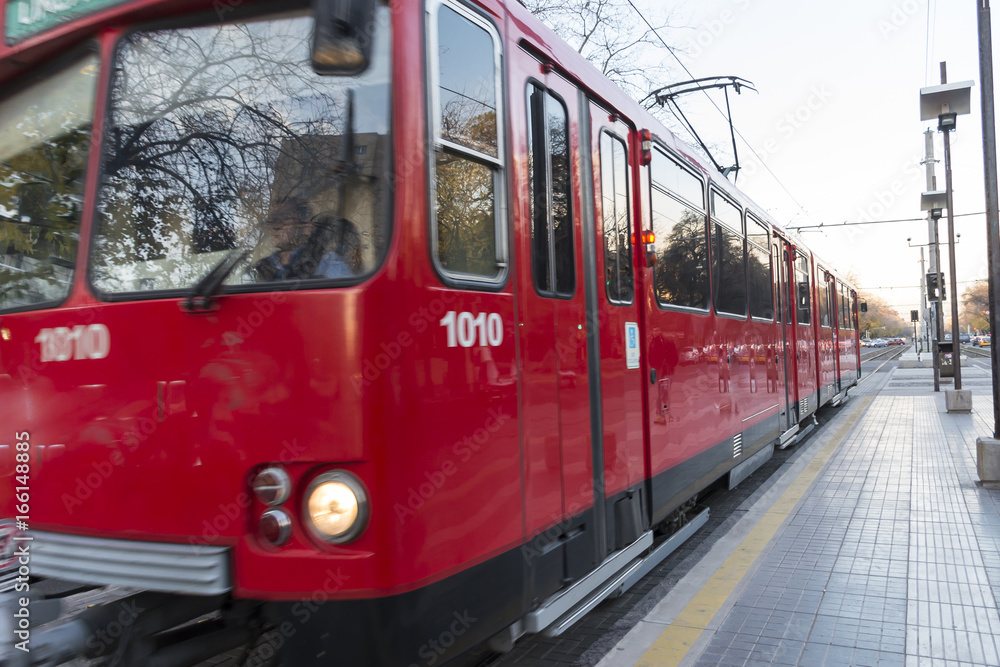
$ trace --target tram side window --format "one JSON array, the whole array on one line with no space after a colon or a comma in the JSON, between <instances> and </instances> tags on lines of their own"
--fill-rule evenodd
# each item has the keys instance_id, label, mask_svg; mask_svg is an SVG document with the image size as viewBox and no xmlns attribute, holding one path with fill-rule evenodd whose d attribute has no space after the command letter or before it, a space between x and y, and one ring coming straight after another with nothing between
<instances>
[{"instance_id":1,"label":"tram side window","mask_svg":"<svg viewBox=\"0 0 1000 667\"><path fill-rule=\"evenodd\" d=\"M711 228L713 256L713 293L716 312L744 316L747 312L745 257L741 210L715 192L711 193Z\"/></svg>"},{"instance_id":2,"label":"tram side window","mask_svg":"<svg viewBox=\"0 0 1000 667\"><path fill-rule=\"evenodd\" d=\"M811 324L811 295L809 277L809 260L805 255L797 254L795 264L796 289L797 299L796 305L797 315L797 323L807 325Z\"/></svg>"},{"instance_id":3,"label":"tram side window","mask_svg":"<svg viewBox=\"0 0 1000 667\"><path fill-rule=\"evenodd\" d=\"M781 255L778 246L776 245L772 247L772 254L771 259L773 288L775 296L774 301L776 321L779 324L783 323L783 319L785 315L785 305L786 297L782 291L780 281L780 275L782 270Z\"/></svg>"},{"instance_id":4,"label":"tram side window","mask_svg":"<svg viewBox=\"0 0 1000 667\"><path fill-rule=\"evenodd\" d=\"M841 282L839 282L840 298L841 328L845 330L852 330L849 304L849 294L845 285Z\"/></svg>"},{"instance_id":5,"label":"tram side window","mask_svg":"<svg viewBox=\"0 0 1000 667\"><path fill-rule=\"evenodd\" d=\"M574 263L568 123L568 114L562 102L546 89L530 83L527 88L529 130L528 145L529 198L531 213L532 261L534 284L540 293L548 295L572 296L575 286L575 267Z\"/></svg>"},{"instance_id":6,"label":"tram side window","mask_svg":"<svg viewBox=\"0 0 1000 667\"><path fill-rule=\"evenodd\" d=\"M770 259L768 230L761 223L748 217L747 224L749 291L751 317L765 319L770 321L774 319L774 304L772 274Z\"/></svg>"},{"instance_id":7,"label":"tram side window","mask_svg":"<svg viewBox=\"0 0 1000 667\"><path fill-rule=\"evenodd\" d=\"M653 268L655 293L659 304L666 306L679 306L705 310L709 309L708 244L704 206L704 189L701 181L658 150L654 150L651 172L651 205L652 227L656 240L657 261Z\"/></svg>"},{"instance_id":8,"label":"tram side window","mask_svg":"<svg viewBox=\"0 0 1000 667\"><path fill-rule=\"evenodd\" d=\"M851 329L858 329L857 321L858 315L858 310L857 295L855 291L851 291L850 312L849 316L852 324Z\"/></svg>"},{"instance_id":9,"label":"tram side window","mask_svg":"<svg viewBox=\"0 0 1000 667\"><path fill-rule=\"evenodd\" d=\"M789 259L790 255L789 250L785 249L782 252L782 263L783 271L789 275L784 276L786 280L781 286L783 294L782 299L786 304L787 323L792 324L796 323L796 312L798 296L789 290L796 289L794 283L790 284L796 275L794 263Z\"/></svg>"},{"instance_id":10,"label":"tram side window","mask_svg":"<svg viewBox=\"0 0 1000 667\"><path fill-rule=\"evenodd\" d=\"M454 278L478 281L496 281L506 265L500 213L497 195L502 166L500 129L502 120L498 117L499 48L495 34L484 22L444 4L438 7L435 82L436 87L435 186L436 200L434 230L435 255L442 270Z\"/></svg>"},{"instance_id":11,"label":"tram side window","mask_svg":"<svg viewBox=\"0 0 1000 667\"><path fill-rule=\"evenodd\" d=\"M830 313L830 285L829 281L826 277L826 271L821 267L817 267L817 273L819 282L818 289L818 302L820 325L825 328L830 328L831 324Z\"/></svg>"},{"instance_id":12,"label":"tram side window","mask_svg":"<svg viewBox=\"0 0 1000 667\"><path fill-rule=\"evenodd\" d=\"M89 55L73 61L46 77L31 75L31 85L0 100L0 204L0 311L24 308L64 299L69 293L74 277L88 154L91 143L92 118L98 68L97 56Z\"/></svg>"},{"instance_id":13,"label":"tram side window","mask_svg":"<svg viewBox=\"0 0 1000 667\"><path fill-rule=\"evenodd\" d=\"M633 298L631 222L629 209L627 156L624 143L618 138L604 131L601 136L601 197L603 217L603 230L605 253L605 278L607 294L610 301L617 303L631 303Z\"/></svg>"}]
</instances>

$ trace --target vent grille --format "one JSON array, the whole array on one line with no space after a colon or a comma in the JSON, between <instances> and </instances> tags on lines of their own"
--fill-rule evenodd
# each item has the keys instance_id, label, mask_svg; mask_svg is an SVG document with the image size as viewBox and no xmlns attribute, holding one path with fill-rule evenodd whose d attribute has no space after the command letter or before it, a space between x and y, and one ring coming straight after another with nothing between
<instances>
[{"instance_id":1,"label":"vent grille","mask_svg":"<svg viewBox=\"0 0 1000 667\"><path fill-rule=\"evenodd\" d=\"M135 541L32 531L35 539L31 552L32 573L87 584L115 585L174 593L201 595L217 595L231 590L229 566L231 556L227 548L187 544Z\"/></svg>"},{"instance_id":2,"label":"vent grille","mask_svg":"<svg viewBox=\"0 0 1000 667\"><path fill-rule=\"evenodd\" d=\"M804 414L808 411L809 401L808 397L807 397L800 400L800 414Z\"/></svg>"},{"instance_id":3,"label":"vent grille","mask_svg":"<svg viewBox=\"0 0 1000 667\"><path fill-rule=\"evenodd\" d=\"M737 434L733 440L733 458L739 458L742 453L742 434Z\"/></svg>"}]
</instances>

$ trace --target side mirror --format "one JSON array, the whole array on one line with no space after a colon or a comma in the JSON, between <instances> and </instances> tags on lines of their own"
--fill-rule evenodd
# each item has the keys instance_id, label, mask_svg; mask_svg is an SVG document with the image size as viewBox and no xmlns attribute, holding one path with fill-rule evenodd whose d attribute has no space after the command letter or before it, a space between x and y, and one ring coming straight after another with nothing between
<instances>
[{"instance_id":1,"label":"side mirror","mask_svg":"<svg viewBox=\"0 0 1000 667\"><path fill-rule=\"evenodd\" d=\"M860 305L860 311L864 313L868 311L867 303L865 302L861 302Z\"/></svg>"},{"instance_id":2,"label":"side mirror","mask_svg":"<svg viewBox=\"0 0 1000 667\"><path fill-rule=\"evenodd\" d=\"M312 68L319 75L358 75L369 67L375 24L375 9L377 0L313 0L315 24L311 53Z\"/></svg>"}]
</instances>

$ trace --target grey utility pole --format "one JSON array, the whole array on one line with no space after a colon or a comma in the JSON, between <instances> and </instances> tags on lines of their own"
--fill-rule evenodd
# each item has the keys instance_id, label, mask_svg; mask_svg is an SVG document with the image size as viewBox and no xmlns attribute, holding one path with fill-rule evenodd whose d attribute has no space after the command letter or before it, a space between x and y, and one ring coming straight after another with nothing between
<instances>
[{"instance_id":1,"label":"grey utility pole","mask_svg":"<svg viewBox=\"0 0 1000 667\"><path fill-rule=\"evenodd\" d=\"M1000 286L1000 259L997 255L1000 238L998 231L998 189L992 61L991 24L989 0L978 0L979 61L981 85L981 99L987 227L989 302L989 321L991 334L997 330L998 305L997 300ZM1000 366L998 351L991 346L991 357L994 427L994 438L1000 438Z\"/></svg>"},{"instance_id":2,"label":"grey utility pole","mask_svg":"<svg viewBox=\"0 0 1000 667\"><path fill-rule=\"evenodd\" d=\"M956 391L961 390L961 351L959 337L957 280L956 262L951 161L950 136L951 129L939 122L939 128L943 133L945 157L947 213L949 248L949 270L952 293L951 304L952 326L952 356L954 368L954 387ZM947 83L946 62L940 63L942 85Z\"/></svg>"},{"instance_id":3,"label":"grey utility pole","mask_svg":"<svg viewBox=\"0 0 1000 667\"><path fill-rule=\"evenodd\" d=\"M934 373L934 392L940 391L940 362L936 344L940 340L943 326L940 298L937 302L930 301L932 323L931 329L933 341L930 347L932 357ZM939 294L944 293L940 287L944 284L940 271L940 251L938 241L938 218L934 216L933 212L928 211L929 266L929 274L936 274L939 287ZM926 171L927 191L931 192L936 190L936 178L934 174L934 164L938 161L934 159L934 132L928 128L925 132L925 158L923 162ZM926 292L926 285L922 291Z\"/></svg>"},{"instance_id":4,"label":"grey utility pole","mask_svg":"<svg viewBox=\"0 0 1000 667\"><path fill-rule=\"evenodd\" d=\"M926 289L921 289L921 338L925 339L922 343L921 348L925 349L929 349L929 345L926 341L929 324L928 317ZM925 255L923 246L920 247L920 281L918 284L923 284L925 280Z\"/></svg>"}]
</instances>

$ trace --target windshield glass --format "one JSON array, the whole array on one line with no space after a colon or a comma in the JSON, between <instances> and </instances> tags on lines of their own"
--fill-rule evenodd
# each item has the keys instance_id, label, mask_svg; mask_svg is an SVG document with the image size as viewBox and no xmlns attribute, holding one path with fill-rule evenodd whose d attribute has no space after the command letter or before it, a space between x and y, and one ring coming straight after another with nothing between
<instances>
[{"instance_id":1,"label":"windshield glass","mask_svg":"<svg viewBox=\"0 0 1000 667\"><path fill-rule=\"evenodd\" d=\"M94 287L109 294L188 289L239 248L251 251L226 278L225 285L277 284L314 287L316 281L358 282L377 268L388 244L389 98L389 11L383 4L376 15L372 64L360 77L322 77L311 71L309 47L314 21L307 15L284 15L248 22L132 33L119 47L112 87L91 277Z\"/></svg>"},{"instance_id":2,"label":"windshield glass","mask_svg":"<svg viewBox=\"0 0 1000 667\"><path fill-rule=\"evenodd\" d=\"M74 273L86 163L90 142L97 64L96 55L88 55L0 102L0 311L25 308L60 301L68 295Z\"/></svg>"}]
</instances>

